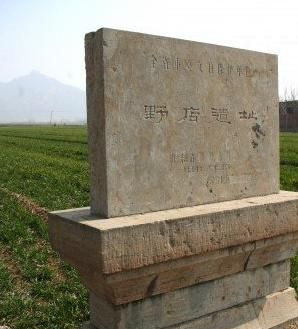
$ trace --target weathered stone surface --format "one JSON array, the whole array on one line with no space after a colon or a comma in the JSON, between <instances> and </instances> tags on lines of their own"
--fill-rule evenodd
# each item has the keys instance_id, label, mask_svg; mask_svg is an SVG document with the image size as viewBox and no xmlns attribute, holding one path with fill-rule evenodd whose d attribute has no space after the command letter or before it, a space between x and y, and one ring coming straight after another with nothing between
<instances>
[{"instance_id":1,"label":"weathered stone surface","mask_svg":"<svg viewBox=\"0 0 298 329\"><path fill-rule=\"evenodd\" d=\"M231 247L213 252L145 267L131 271L126 271L104 276L98 274L100 272L86 271L84 267L79 268L83 282L91 291L100 296L104 296L112 303L117 305L126 303L163 293L169 292L177 289L212 280L225 276L274 263L288 259L294 256L298 247L298 233L296 233L250 243L237 247ZM284 244L289 250L284 250Z\"/></svg>"},{"instance_id":2,"label":"weathered stone surface","mask_svg":"<svg viewBox=\"0 0 298 329\"><path fill-rule=\"evenodd\" d=\"M81 327L81 329L99 329L97 328L89 322L85 322Z\"/></svg>"},{"instance_id":3,"label":"weathered stone surface","mask_svg":"<svg viewBox=\"0 0 298 329\"><path fill-rule=\"evenodd\" d=\"M195 42L106 29L102 29L94 33L87 34L85 39L86 53L88 122L91 170L91 212L109 217L169 209L266 194L277 193L279 189L278 120L277 57L273 55Z\"/></svg>"},{"instance_id":4,"label":"weathered stone surface","mask_svg":"<svg viewBox=\"0 0 298 329\"><path fill-rule=\"evenodd\" d=\"M246 302L250 301L287 288L289 284L289 278L290 262L286 261L254 270L228 276L223 278L181 289L168 293L144 299L140 301L119 306L115 306L100 298L91 293L90 297L91 317L91 321L96 327L114 329L118 328L125 329L130 329L141 328L146 329L161 328L178 324Z\"/></svg>"},{"instance_id":5,"label":"weathered stone surface","mask_svg":"<svg viewBox=\"0 0 298 329\"><path fill-rule=\"evenodd\" d=\"M89 215L89 208L56 212L49 215L49 227L52 246L57 250L67 259L75 264L79 261L82 265L93 264L94 268L100 268L102 274L108 274L140 268L146 266L200 254L265 239L298 231L297 213L298 209L298 192L282 192L277 194L218 203L157 212L145 214L106 219Z\"/></svg>"},{"instance_id":6,"label":"weathered stone surface","mask_svg":"<svg viewBox=\"0 0 298 329\"><path fill-rule=\"evenodd\" d=\"M254 310L252 303L248 303L237 307L236 306L223 311L220 311L204 317L183 323L182 324L169 327L168 329L232 329L261 329ZM264 300L264 298L261 299Z\"/></svg>"},{"instance_id":7,"label":"weathered stone surface","mask_svg":"<svg viewBox=\"0 0 298 329\"><path fill-rule=\"evenodd\" d=\"M169 327L167 329L240 329L296 329L298 326L298 305L295 292L293 288L289 288L280 292L274 293L267 296L239 306L237 306L189 321ZM90 323L81 329L103 329L103 327L95 327Z\"/></svg>"},{"instance_id":8,"label":"weathered stone surface","mask_svg":"<svg viewBox=\"0 0 298 329\"><path fill-rule=\"evenodd\" d=\"M213 252L160 264L133 271L117 273L105 277L106 284L112 288L113 294L113 298L111 301L115 304L121 304L186 287L192 285L220 278L221 277L244 271L247 269L253 269L289 259L295 255L298 248L298 233L296 233L246 244L238 247L232 247ZM100 295L103 292L101 286L96 284L97 280L89 276L84 281L93 283L91 290Z\"/></svg>"},{"instance_id":9,"label":"weathered stone surface","mask_svg":"<svg viewBox=\"0 0 298 329\"><path fill-rule=\"evenodd\" d=\"M246 266L247 261L253 249L253 243L245 246L227 248L220 251L210 253L199 256L196 256L164 263L154 266L146 267L142 270L137 269L133 271L116 273L105 278L106 284L112 287L113 293L112 303L117 304L121 304L172 291L181 288L200 283L212 280L228 275L244 271ZM93 293L101 294L101 288L93 284L92 289ZM83 281L88 282L97 282L89 277L85 278L82 274Z\"/></svg>"},{"instance_id":10,"label":"weathered stone surface","mask_svg":"<svg viewBox=\"0 0 298 329\"><path fill-rule=\"evenodd\" d=\"M261 300L256 300L253 304L256 315L257 314L258 318L261 328L284 328L287 323L294 320L294 319L298 320L298 305L295 290L290 288L282 293L278 293L272 294L269 298L267 297L265 302Z\"/></svg>"},{"instance_id":11,"label":"weathered stone surface","mask_svg":"<svg viewBox=\"0 0 298 329\"><path fill-rule=\"evenodd\" d=\"M298 321L298 305L294 289L290 288L283 291L271 294L263 298L258 299L244 305L238 306L203 317L175 326L168 327L168 329L251 329L271 329L275 328L286 329L290 329L288 324L293 321Z\"/></svg>"},{"instance_id":12,"label":"weathered stone surface","mask_svg":"<svg viewBox=\"0 0 298 329\"><path fill-rule=\"evenodd\" d=\"M259 267L286 259L294 257L298 249L298 232L290 234L284 235L269 239L256 241L254 251L251 253L246 265L246 269L251 269Z\"/></svg>"},{"instance_id":13,"label":"weathered stone surface","mask_svg":"<svg viewBox=\"0 0 298 329\"><path fill-rule=\"evenodd\" d=\"M128 216L120 218L100 219L89 214L89 208L69 211L55 212L49 216L49 228L52 245L62 256L79 270L84 284L97 295L116 305L123 304L218 278L291 258L298 247L298 226L297 215L298 193L290 192L284 192L275 195L218 203L216 208L213 204L177 210L156 212L151 214Z\"/></svg>"}]
</instances>

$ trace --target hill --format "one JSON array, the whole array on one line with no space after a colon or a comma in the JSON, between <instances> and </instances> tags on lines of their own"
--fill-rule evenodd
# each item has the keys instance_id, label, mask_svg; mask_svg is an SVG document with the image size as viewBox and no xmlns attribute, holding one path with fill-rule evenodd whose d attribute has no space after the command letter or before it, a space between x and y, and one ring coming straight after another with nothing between
<instances>
[{"instance_id":1,"label":"hill","mask_svg":"<svg viewBox=\"0 0 298 329\"><path fill-rule=\"evenodd\" d=\"M85 92L75 87L64 84L54 79L35 71L33 71L29 74L15 79L6 83L0 83L0 123L48 123L52 120L52 123L78 123L86 121L86 103Z\"/></svg>"}]
</instances>

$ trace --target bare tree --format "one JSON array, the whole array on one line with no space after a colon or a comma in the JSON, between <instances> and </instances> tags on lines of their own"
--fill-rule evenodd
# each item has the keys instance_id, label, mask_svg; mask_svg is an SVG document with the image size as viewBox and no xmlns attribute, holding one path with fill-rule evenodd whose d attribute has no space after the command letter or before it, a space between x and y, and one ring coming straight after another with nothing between
<instances>
[{"instance_id":1,"label":"bare tree","mask_svg":"<svg viewBox=\"0 0 298 329\"><path fill-rule=\"evenodd\" d=\"M294 88L292 88L290 92L290 100L293 101L297 99L297 90Z\"/></svg>"},{"instance_id":2,"label":"bare tree","mask_svg":"<svg viewBox=\"0 0 298 329\"><path fill-rule=\"evenodd\" d=\"M296 88L290 88L290 90L289 90L286 88L285 87L283 97L281 97L281 101L287 102L288 101L293 101L298 100L298 92Z\"/></svg>"}]
</instances>

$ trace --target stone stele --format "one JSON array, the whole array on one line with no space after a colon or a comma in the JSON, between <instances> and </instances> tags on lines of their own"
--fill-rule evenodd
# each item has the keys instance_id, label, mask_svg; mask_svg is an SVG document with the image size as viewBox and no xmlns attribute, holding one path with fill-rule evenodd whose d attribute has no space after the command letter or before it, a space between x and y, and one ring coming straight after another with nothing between
<instances>
[{"instance_id":1,"label":"stone stele","mask_svg":"<svg viewBox=\"0 0 298 329\"><path fill-rule=\"evenodd\" d=\"M298 319L298 305L294 289L289 288L290 262L298 247L298 192L279 191L279 177L277 83L277 56L193 42L106 29L86 35L86 52L89 146L91 169L91 207L53 212L49 214L49 234L52 247L79 271L83 283L90 292L90 322L83 325L85 329L285 329Z\"/></svg>"},{"instance_id":2,"label":"stone stele","mask_svg":"<svg viewBox=\"0 0 298 329\"><path fill-rule=\"evenodd\" d=\"M93 213L110 217L170 209L279 192L278 100L277 56L263 53L195 42L108 29L104 28L86 35L87 104L88 110L89 145L91 168L91 209Z\"/></svg>"}]
</instances>

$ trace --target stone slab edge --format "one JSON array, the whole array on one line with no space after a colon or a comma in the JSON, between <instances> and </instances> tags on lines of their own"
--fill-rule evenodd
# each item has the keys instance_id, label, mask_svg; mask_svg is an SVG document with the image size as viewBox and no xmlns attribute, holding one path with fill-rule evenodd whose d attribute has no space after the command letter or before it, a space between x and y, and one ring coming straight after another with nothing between
<instances>
[{"instance_id":1,"label":"stone slab edge","mask_svg":"<svg viewBox=\"0 0 298 329\"><path fill-rule=\"evenodd\" d=\"M298 327L298 304L296 298L296 294L293 288L289 288L283 291L271 294L263 298L257 299L252 302L230 308L187 322L182 323L174 326L168 327L168 329L252 329L292 329ZM103 329L103 327L96 327L88 321L80 329ZM291 326L295 323L296 321L296 326Z\"/></svg>"},{"instance_id":2,"label":"stone slab edge","mask_svg":"<svg viewBox=\"0 0 298 329\"><path fill-rule=\"evenodd\" d=\"M256 269L257 270L247 271L204 283L177 290L124 305L115 306L105 300L96 296L91 292L90 297L91 321L95 326L102 326L109 328L118 329L120 324L122 329L132 329L139 328L148 329L176 325L182 322L188 321L243 303L265 296L272 293L287 289L289 285L289 279L290 261L283 262Z\"/></svg>"},{"instance_id":3,"label":"stone slab edge","mask_svg":"<svg viewBox=\"0 0 298 329\"><path fill-rule=\"evenodd\" d=\"M139 268L150 265L200 254L229 247L269 238L298 231L298 193L284 191L278 194L217 203L205 205L151 213L106 219L90 216L88 208L55 212L49 214L49 228L51 242L54 248L63 254L63 249L67 240L74 248L86 249L98 256L102 273L109 274Z\"/></svg>"},{"instance_id":4,"label":"stone slab edge","mask_svg":"<svg viewBox=\"0 0 298 329\"><path fill-rule=\"evenodd\" d=\"M246 244L241 246L227 248L217 251L201 255L195 256L158 264L131 271L117 273L101 277L99 273L92 271L85 271L85 268L79 268L83 282L95 295L102 296L105 292L105 297L112 303L116 305L123 304L157 295L193 285L213 280L247 270L254 269L289 259L295 255L298 248L298 232L294 234L290 234ZM110 291L106 288L109 287Z\"/></svg>"},{"instance_id":5,"label":"stone slab edge","mask_svg":"<svg viewBox=\"0 0 298 329\"><path fill-rule=\"evenodd\" d=\"M289 288L281 292L274 293L263 298L258 299L246 304L237 307L237 306L190 322L168 328L169 329L231 329L264 329L281 328L286 329L291 322L298 321L298 304L296 298L296 294L294 288Z\"/></svg>"}]
</instances>

